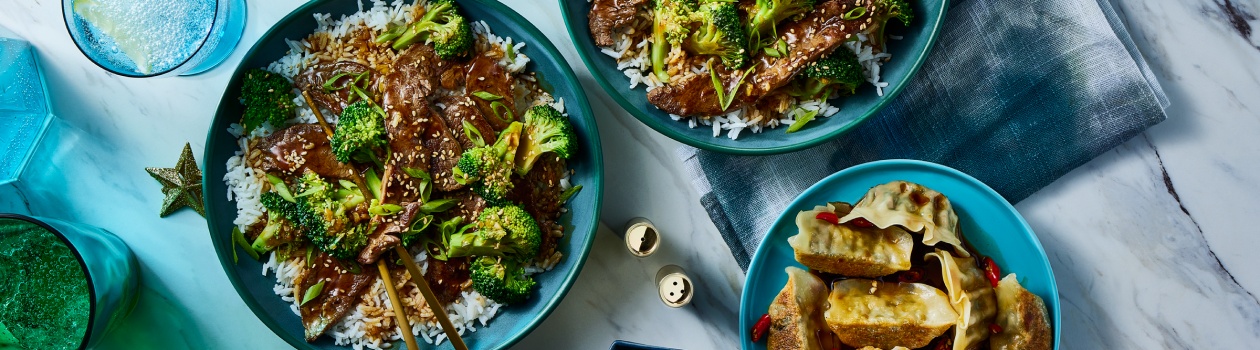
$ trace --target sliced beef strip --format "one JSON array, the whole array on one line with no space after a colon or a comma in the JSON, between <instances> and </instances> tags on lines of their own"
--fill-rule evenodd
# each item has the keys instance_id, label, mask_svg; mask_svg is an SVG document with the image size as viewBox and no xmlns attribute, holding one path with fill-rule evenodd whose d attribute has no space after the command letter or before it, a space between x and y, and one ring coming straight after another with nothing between
<instances>
[{"instance_id":1,"label":"sliced beef strip","mask_svg":"<svg viewBox=\"0 0 1260 350\"><path fill-rule=\"evenodd\" d=\"M310 68L295 78L294 84L300 89L308 92L317 105L338 115L343 111L344 107L348 105L348 99L351 93L348 88L330 92L323 89L324 85L328 80L341 73L348 73L356 75L366 72L370 72L367 78L369 85L377 80L379 75L369 67L355 62L343 61L342 62L318 64ZM354 76L343 76L334 82L334 86L343 86L352 80Z\"/></svg>"},{"instance_id":2,"label":"sliced beef strip","mask_svg":"<svg viewBox=\"0 0 1260 350\"><path fill-rule=\"evenodd\" d=\"M646 4L651 3L647 0L595 0L588 15L590 32L597 46L613 46L615 42L614 34L626 26L632 23L637 14Z\"/></svg>"},{"instance_id":3,"label":"sliced beef strip","mask_svg":"<svg viewBox=\"0 0 1260 350\"><path fill-rule=\"evenodd\" d=\"M541 156L529 173L522 177L513 177L513 188L508 198L517 203L522 203L529 214L537 220L550 220L558 217L561 206L560 197L564 190L560 188L560 181L567 171L565 162L553 153L549 153Z\"/></svg>"},{"instance_id":4,"label":"sliced beef strip","mask_svg":"<svg viewBox=\"0 0 1260 350\"><path fill-rule=\"evenodd\" d=\"M442 114L451 132L466 150L477 146L465 131L464 122L474 127L486 145L493 144L496 139L496 132L471 99L466 96L453 96L442 99L442 103L446 106Z\"/></svg>"},{"instance_id":5,"label":"sliced beef strip","mask_svg":"<svg viewBox=\"0 0 1260 350\"><path fill-rule=\"evenodd\" d=\"M470 223L475 221L481 213L488 205L486 201L469 189L463 189L463 190L447 193L442 197L456 200L457 204L446 213L452 217L458 216L462 218L464 224Z\"/></svg>"},{"instance_id":6,"label":"sliced beef strip","mask_svg":"<svg viewBox=\"0 0 1260 350\"><path fill-rule=\"evenodd\" d=\"M451 178L451 170L464 150L442 119L426 100L426 93L415 80L423 79L408 75L400 70L390 74L381 83L384 107L387 113L386 129L392 154L389 162L393 170L387 179L389 191L395 196L387 195L387 202L411 202L419 198L419 180L411 177L404 169L409 168L429 173L433 180L434 188L440 190L453 190L463 187Z\"/></svg>"},{"instance_id":7,"label":"sliced beef strip","mask_svg":"<svg viewBox=\"0 0 1260 350\"><path fill-rule=\"evenodd\" d=\"M439 302L443 304L451 303L460 297L461 293L464 289L464 285L469 279L469 266L468 259L463 257L451 258L446 261L435 259L428 260L428 265L425 272L424 278L430 285Z\"/></svg>"},{"instance_id":8,"label":"sliced beef strip","mask_svg":"<svg viewBox=\"0 0 1260 350\"><path fill-rule=\"evenodd\" d=\"M409 230L412 221L420 211L421 204L414 202L410 202L401 205L404 210L392 216L375 216L371 219L376 228L368 239L367 245L360 253L357 259L361 264L373 264L382 255L401 242L400 233Z\"/></svg>"},{"instance_id":9,"label":"sliced beef strip","mask_svg":"<svg viewBox=\"0 0 1260 350\"><path fill-rule=\"evenodd\" d=\"M871 16L867 15L853 20L846 20L841 17L856 5L853 1L832 0L818 5L801 20L784 24L780 29L781 37L796 39L788 43L789 50L787 56L782 58L775 58L762 55L759 59L756 71L749 78L749 88L746 94L747 98L758 99L767 93L788 84L796 74L812 62L831 52L869 24ZM873 0L855 0L870 9Z\"/></svg>"},{"instance_id":10,"label":"sliced beef strip","mask_svg":"<svg viewBox=\"0 0 1260 350\"><path fill-rule=\"evenodd\" d=\"M717 92L709 75L694 74L685 76L672 78L670 83L649 91L647 95L648 101L658 108L668 113L683 116L709 116L722 114L727 111L739 108L740 104L738 100L734 102L725 110L721 108ZM733 86L735 81L739 79L735 71L729 71L716 64L713 69L719 69L719 77L726 82L725 87Z\"/></svg>"},{"instance_id":11,"label":"sliced beef strip","mask_svg":"<svg viewBox=\"0 0 1260 350\"><path fill-rule=\"evenodd\" d=\"M309 170L323 177L342 179L350 178L355 170L351 166L338 162L332 151L329 140L322 127L316 124L295 124L262 139L254 145L255 152L251 152L251 164L268 172L279 171L289 175L300 175Z\"/></svg>"},{"instance_id":12,"label":"sliced beef strip","mask_svg":"<svg viewBox=\"0 0 1260 350\"><path fill-rule=\"evenodd\" d=\"M497 63L497 58L486 55L478 55L471 60L467 66L466 91L468 97L475 102L494 130L504 130L512 121L499 116L490 105L494 102L502 102L513 115L514 119L520 119L516 113L514 98L514 82L509 72ZM474 94L482 91L503 97L496 101L489 101L475 96Z\"/></svg>"},{"instance_id":13,"label":"sliced beef strip","mask_svg":"<svg viewBox=\"0 0 1260 350\"><path fill-rule=\"evenodd\" d=\"M376 269L361 269L359 274L351 273L345 263L320 252L312 265L301 277L294 294L300 296L320 281L324 282L321 291L310 301L299 307L299 311L305 330L305 338L308 342L313 341L344 316L358 303L361 296L377 278Z\"/></svg>"}]
</instances>

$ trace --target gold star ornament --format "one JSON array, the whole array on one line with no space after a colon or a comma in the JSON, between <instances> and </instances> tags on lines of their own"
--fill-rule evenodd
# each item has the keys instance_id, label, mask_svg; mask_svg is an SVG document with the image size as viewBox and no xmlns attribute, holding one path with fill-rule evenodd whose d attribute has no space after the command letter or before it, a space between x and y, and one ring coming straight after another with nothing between
<instances>
[{"instance_id":1,"label":"gold star ornament","mask_svg":"<svg viewBox=\"0 0 1260 350\"><path fill-rule=\"evenodd\" d=\"M204 217L205 216L201 181L202 177L200 170L193 155L190 144L186 143L181 155L174 168L156 168L152 167L146 168L147 172L163 186L162 191L165 195L161 210L160 216L165 217L186 206L191 208Z\"/></svg>"}]
</instances>

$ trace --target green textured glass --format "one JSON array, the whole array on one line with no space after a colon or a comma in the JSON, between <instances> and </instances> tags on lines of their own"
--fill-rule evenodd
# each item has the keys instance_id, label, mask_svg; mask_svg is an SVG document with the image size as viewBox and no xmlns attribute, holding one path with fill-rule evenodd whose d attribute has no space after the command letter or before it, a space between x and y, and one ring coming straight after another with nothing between
<instances>
[{"instance_id":1,"label":"green textured glass","mask_svg":"<svg viewBox=\"0 0 1260 350\"><path fill-rule=\"evenodd\" d=\"M134 303L138 284L137 262L132 252L121 239L102 229L50 219L29 217L15 214L0 214L0 274L6 278L0 279L0 349L81 349L89 347L129 312Z\"/></svg>"}]
</instances>

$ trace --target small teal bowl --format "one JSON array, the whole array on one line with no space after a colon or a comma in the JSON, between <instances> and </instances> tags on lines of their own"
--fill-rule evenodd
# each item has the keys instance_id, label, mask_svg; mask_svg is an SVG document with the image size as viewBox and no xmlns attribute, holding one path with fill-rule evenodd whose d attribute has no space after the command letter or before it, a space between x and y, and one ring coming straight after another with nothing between
<instances>
[{"instance_id":1,"label":"small teal bowl","mask_svg":"<svg viewBox=\"0 0 1260 350\"><path fill-rule=\"evenodd\" d=\"M947 196L957 213L965 240L982 254L992 257L1002 269L1002 274L1016 273L1023 287L1044 299L1049 312L1054 333L1054 348L1058 349L1060 330L1060 306L1057 287L1047 256L1032 230L1014 207L988 186L968 175L943 165L913 160L885 160L862 164L840 171L820 181L806 190L793 201L775 222L754 255L746 275L745 287L741 297L740 330L748 330L766 312L773 299L782 289L787 280L784 269L789 266L804 267L795 260L794 253L786 240L797 233L795 218L797 212L831 201L856 202L873 186L896 180L915 182L940 192ZM749 332L743 331L740 336L743 349L765 349L765 341L754 343Z\"/></svg>"},{"instance_id":2,"label":"small teal bowl","mask_svg":"<svg viewBox=\"0 0 1260 350\"><path fill-rule=\"evenodd\" d=\"M666 136L690 146L706 150L732 154L755 155L779 154L808 148L836 138L877 113L882 107L895 98L922 65L935 41L948 5L948 0L909 0L915 16L910 27L889 29L891 34L904 36L902 40L889 40L887 49L893 56L881 69L881 80L889 83L881 98L871 84L864 84L854 96L834 99L829 102L841 110L830 118L819 118L795 133L787 134L784 126L755 134L750 131L742 132L737 140L729 139L725 133L714 138L711 127L701 126L691 129L686 122L672 120L668 115L648 102L645 88L629 89L629 78L616 68L615 60L601 52L592 39L588 23L588 14L593 2L586 0L559 0L568 31L577 51L595 79L618 104L641 122Z\"/></svg>"},{"instance_id":3,"label":"small teal bowl","mask_svg":"<svg viewBox=\"0 0 1260 350\"><path fill-rule=\"evenodd\" d=\"M488 325L463 337L470 349L501 349L510 347L539 325L559 304L576 280L590 250L595 235L602 198L603 164L601 146L594 117L580 84L563 57L546 37L520 15L495 0L458 0L463 13L472 20L486 22L497 35L526 43L524 52L532 58L526 69L535 72L544 88L565 101L566 108L579 139L579 150L569 161L572 182L584 187L566 206L571 210L560 219L566 232L558 248L565 256L554 269L537 276L538 287L534 297L525 303L504 307ZM345 349L349 347L335 346L329 336L323 336L313 343L305 342L300 320L281 299L272 292L274 276L261 276L261 263L240 252L239 263L233 263L233 245L230 235L236 211L235 203L227 200L227 188L222 180L226 171L225 162L239 149L234 138L226 131L229 124L239 120L243 109L238 101L243 75L248 69L263 67L283 56L288 48L283 40L303 38L317 28L313 13L330 13L335 18L358 11L358 2L351 0L315 0L301 6L272 26L246 54L227 86L209 131L204 155L205 173L203 180L206 215L212 242L225 272L243 300L261 321L279 336L297 349ZM452 349L449 341L435 348L426 344L425 348ZM401 342L394 346L405 347Z\"/></svg>"}]
</instances>

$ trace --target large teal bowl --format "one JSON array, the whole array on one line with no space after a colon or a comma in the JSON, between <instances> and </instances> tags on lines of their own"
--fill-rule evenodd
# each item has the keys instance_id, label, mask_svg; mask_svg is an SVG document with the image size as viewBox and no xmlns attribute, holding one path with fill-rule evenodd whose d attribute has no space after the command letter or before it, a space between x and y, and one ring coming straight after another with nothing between
<instances>
[{"instance_id":1,"label":"large teal bowl","mask_svg":"<svg viewBox=\"0 0 1260 350\"><path fill-rule=\"evenodd\" d=\"M473 20L485 21L497 35L527 43L524 52L532 58L527 69L537 73L545 88L565 101L568 113L579 137L579 152L568 162L574 171L571 180L585 188L567 204L571 211L562 218L566 233L559 249L566 257L552 270L538 276L539 289L528 302L504 308L489 324L466 336L466 341L471 349L505 349L524 337L555 309L575 281L589 253L597 226L602 196L603 167L601 147L594 118L581 86L561 55L542 33L511 9L494 0L460 0L463 12ZM262 264L241 253L239 263L233 263L233 246L230 236L236 203L227 200L227 189L223 180L227 161L237 149L235 141L226 130L230 124L239 120L242 110L238 101L243 73L248 69L262 67L284 55L287 49L284 38L301 39L317 28L313 13L330 13L335 18L358 11L358 2L353 0L316 0L301 6L275 24L247 53L226 89L209 132L204 156L205 174L203 182L208 223L212 241L224 270L244 301L269 328L292 345L301 349L342 349L325 336L313 343L303 341L303 329L298 317L272 291L274 277L261 276ZM439 348L450 349L447 341Z\"/></svg>"},{"instance_id":2,"label":"large teal bowl","mask_svg":"<svg viewBox=\"0 0 1260 350\"><path fill-rule=\"evenodd\" d=\"M797 132L787 135L785 127L765 130L757 135L748 131L742 132L737 140L732 140L724 134L714 138L711 127L701 126L691 129L686 122L674 121L668 115L648 102L645 89L641 86L633 90L629 88L629 79L617 68L613 58L602 53L592 40L587 18L592 2L587 0L560 0L560 5L571 38L577 51L595 79L612 98L623 108L649 127L675 140L697 148L724 153L755 155L778 154L807 148L836 138L875 114L898 94L923 63L936 39L944 14L948 7L948 0L909 0L916 16L908 28L890 28L890 33L904 36L902 40L889 40L888 50L894 57L881 68L881 78L890 84L884 90L884 96L878 96L874 87L865 83L854 96L836 99L830 102L841 110L829 118L819 118Z\"/></svg>"},{"instance_id":3,"label":"large teal bowl","mask_svg":"<svg viewBox=\"0 0 1260 350\"><path fill-rule=\"evenodd\" d=\"M1055 349L1059 349L1060 307L1056 283L1047 257L1035 234L1018 212L996 192L978 180L957 170L938 164L912 160L886 160L862 164L838 172L820 181L806 190L791 203L773 225L756 252L747 272L745 286L741 298L740 329L747 330L766 312L772 300L781 290L786 282L785 268L791 265L805 268L795 260L793 251L786 240L797 233L795 218L797 212L811 209L816 205L834 201L856 202L873 186L896 180L915 182L940 192L947 196L959 216L961 228L966 240L979 252L994 259L1002 269L1002 274L1015 273L1024 287L1044 300L1049 311L1054 334ZM765 342L753 343L748 332L741 332L742 349L765 349Z\"/></svg>"}]
</instances>

